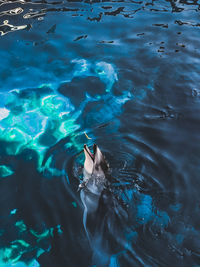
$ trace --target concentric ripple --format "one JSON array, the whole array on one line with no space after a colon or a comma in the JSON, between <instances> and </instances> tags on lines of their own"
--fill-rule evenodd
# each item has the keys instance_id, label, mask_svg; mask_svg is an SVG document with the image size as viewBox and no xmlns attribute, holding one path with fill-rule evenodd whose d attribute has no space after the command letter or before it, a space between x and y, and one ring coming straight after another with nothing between
<instances>
[{"instance_id":1,"label":"concentric ripple","mask_svg":"<svg viewBox=\"0 0 200 267\"><path fill-rule=\"evenodd\" d=\"M193 202L190 198L190 191L192 188L185 175L179 172L179 168L169 156L163 155L157 150L151 146L131 136L122 136L118 145L114 148L111 140L99 140L105 150L106 158L110 160L111 174L111 193L117 197L118 203L115 211L115 215L108 210L102 218L101 227L96 234L101 240L99 244L94 243L98 248L101 256L105 253L103 247L99 246L100 243L104 244L108 235L112 235L109 239L110 246L112 246L112 237L119 246L117 255L110 247L110 265L114 257L117 264L126 264L126 260L135 264L141 264L145 266L149 263L160 266L168 264L162 257L162 251L165 247L165 254L168 255L168 260L180 264L180 260L184 257L187 250L185 246L190 234L199 236L197 230L188 222L189 210ZM77 155L73 161L74 171L71 171L71 177L82 179L81 176L81 166ZM128 220L124 219L122 208L126 214L127 212ZM104 229L109 229L107 233L104 238ZM151 243L157 250L152 251ZM198 253L198 244L194 253ZM111 151L106 153L111 146ZM79 182L75 182L76 186Z\"/></svg>"}]
</instances>

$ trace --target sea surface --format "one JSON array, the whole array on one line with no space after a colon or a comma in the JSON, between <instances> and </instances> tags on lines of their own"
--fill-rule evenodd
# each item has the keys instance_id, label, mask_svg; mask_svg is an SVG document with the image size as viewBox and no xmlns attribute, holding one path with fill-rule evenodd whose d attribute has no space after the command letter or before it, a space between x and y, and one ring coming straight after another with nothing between
<instances>
[{"instance_id":1,"label":"sea surface","mask_svg":"<svg viewBox=\"0 0 200 267\"><path fill-rule=\"evenodd\" d=\"M0 263L0 267L77 267L130 267L141 266L200 267L200 48L200 0L162 0L158 1L122 0L70 0L66 1L46 0L0 0ZM98 145L110 166L112 194L118 199L118 204L113 208L109 208L109 203L98 218L98 226L93 237L89 241L83 223L83 208L77 188L83 178L82 169L84 160L83 145L91 147L94 143Z\"/></svg>"}]
</instances>

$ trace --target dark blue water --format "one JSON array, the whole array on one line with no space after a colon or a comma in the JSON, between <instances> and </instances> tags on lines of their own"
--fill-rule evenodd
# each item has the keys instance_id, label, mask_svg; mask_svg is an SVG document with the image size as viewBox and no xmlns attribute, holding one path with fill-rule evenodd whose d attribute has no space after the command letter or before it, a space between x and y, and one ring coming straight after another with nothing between
<instances>
[{"instance_id":1,"label":"dark blue water","mask_svg":"<svg viewBox=\"0 0 200 267\"><path fill-rule=\"evenodd\" d=\"M199 161L200 157L200 87L200 25L199 20L200 2L196 0L144 1L58 1L0 0L0 9L0 178L0 266L32 267L101 266L117 267L138 266L187 266L195 267L200 266L200 181L199 177L200 169ZM117 196L118 204L115 209L109 209L109 204L99 217L92 246L87 237L83 224L83 208L77 188L82 179L83 147L86 142L88 146L97 143L110 165L112 193Z\"/></svg>"}]
</instances>

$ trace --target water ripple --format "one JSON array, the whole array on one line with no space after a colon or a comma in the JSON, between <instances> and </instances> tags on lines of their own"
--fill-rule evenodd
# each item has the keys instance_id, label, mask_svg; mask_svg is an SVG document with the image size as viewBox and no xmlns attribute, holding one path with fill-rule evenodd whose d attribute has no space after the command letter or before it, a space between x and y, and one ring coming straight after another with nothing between
<instances>
[{"instance_id":1,"label":"water ripple","mask_svg":"<svg viewBox=\"0 0 200 267\"><path fill-rule=\"evenodd\" d=\"M25 29L29 26L27 25L22 25L18 26L10 24L9 25L9 21L8 20L4 20L2 25L0 25L0 32L1 36L2 36L10 32L12 32Z\"/></svg>"},{"instance_id":2,"label":"water ripple","mask_svg":"<svg viewBox=\"0 0 200 267\"><path fill-rule=\"evenodd\" d=\"M165 1L143 1L121 0L114 1L72 0L65 1L21 0L5 1L0 0L1 11L0 16L0 55L1 59L0 70L1 87L0 98L0 179L1 187L0 202L1 206L0 235L1 239L0 254L0 265L33 266L96 266L101 264L105 266L198 266L200 261L200 250L199 217L200 211L199 190L200 186L199 173L200 142L199 137L200 126L199 119L200 108L199 69L199 16L200 4L197 0ZM98 219L92 240L93 246L89 244L83 225L83 209L77 189L83 178L82 168L84 159L83 148L84 142L89 146L97 143L110 165L109 176L111 197Z\"/></svg>"},{"instance_id":3,"label":"water ripple","mask_svg":"<svg viewBox=\"0 0 200 267\"><path fill-rule=\"evenodd\" d=\"M23 9L20 7L14 9L3 11L4 12L0 12L0 16L7 15L17 15L23 12Z\"/></svg>"},{"instance_id":4,"label":"water ripple","mask_svg":"<svg viewBox=\"0 0 200 267\"><path fill-rule=\"evenodd\" d=\"M187 11L189 12L194 11L198 11L200 5L195 1L191 2L183 1L179 2L169 1L161 1L158 5L154 2L151 3L147 1L107 1L102 5L93 1L85 1L84 3L89 3L95 6L91 9L89 9L88 6L81 6L82 1L78 1L74 2L69 0L66 7L62 1L44 1L27 1L23 0L9 1L4 1L0 1L0 6L5 6L15 4L20 4L24 5L24 8L18 7L9 10L5 10L0 13L0 16L17 16L20 20L21 18L20 14L25 10L26 13L23 15L23 19L37 19L41 20L45 16L50 13L59 12L69 12L70 16L81 16L85 17L88 21L95 22L99 22L105 17L110 16L114 16L123 15L124 18L130 19L135 17L137 13L152 12L178 12L176 13ZM197 27L199 26L199 24L180 20L176 20L177 25L189 25ZM162 23L162 27L168 27L168 24L163 24ZM26 6L31 8L27 10ZM105 5L108 3L113 5ZM161 25L161 24L153 24L156 25ZM49 6L54 6L50 8ZM88 12L90 14L88 17ZM19 30L23 28L19 28Z\"/></svg>"}]
</instances>

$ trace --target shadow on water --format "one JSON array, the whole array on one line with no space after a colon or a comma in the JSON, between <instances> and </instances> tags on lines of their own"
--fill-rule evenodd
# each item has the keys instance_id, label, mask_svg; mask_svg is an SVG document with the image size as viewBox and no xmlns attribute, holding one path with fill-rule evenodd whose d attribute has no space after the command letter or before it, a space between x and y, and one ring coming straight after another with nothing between
<instances>
[{"instance_id":1,"label":"shadow on water","mask_svg":"<svg viewBox=\"0 0 200 267\"><path fill-rule=\"evenodd\" d=\"M1 58L0 73L1 84L0 97L0 178L1 188L0 201L1 205L0 236L0 266L110 266L189 266L196 267L200 265L199 198L199 165L200 149L199 134L200 91L198 87L199 81L199 24L198 19L199 1L124 1L2 1L0 3L0 54ZM110 165L110 195L102 197L91 243L87 237L83 224L83 208L77 188L83 177L83 146L86 142L89 147L94 143L98 144Z\"/></svg>"}]
</instances>

